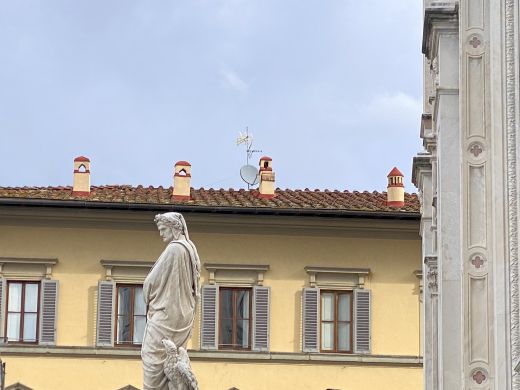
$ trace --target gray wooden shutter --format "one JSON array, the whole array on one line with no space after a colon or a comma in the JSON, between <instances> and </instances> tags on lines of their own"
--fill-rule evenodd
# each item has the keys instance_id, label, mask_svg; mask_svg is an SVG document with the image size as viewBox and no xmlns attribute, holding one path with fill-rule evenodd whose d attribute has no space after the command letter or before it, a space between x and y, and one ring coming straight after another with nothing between
<instances>
[{"instance_id":1,"label":"gray wooden shutter","mask_svg":"<svg viewBox=\"0 0 520 390\"><path fill-rule=\"evenodd\" d=\"M359 353L366 354L370 353L371 347L371 291L366 289L354 289L354 352Z\"/></svg>"},{"instance_id":2,"label":"gray wooden shutter","mask_svg":"<svg viewBox=\"0 0 520 390\"><path fill-rule=\"evenodd\" d=\"M4 344L8 341L5 337L5 328L6 314L5 316L6 310L6 292L7 284L6 279L2 277L1 279L0 277L0 344Z\"/></svg>"},{"instance_id":3,"label":"gray wooden shutter","mask_svg":"<svg viewBox=\"0 0 520 390\"><path fill-rule=\"evenodd\" d=\"M253 344L252 349L255 351L260 351L264 352L269 351L269 318L270 296L270 287L256 286L253 289Z\"/></svg>"},{"instance_id":4,"label":"gray wooden shutter","mask_svg":"<svg viewBox=\"0 0 520 390\"><path fill-rule=\"evenodd\" d=\"M214 350L218 349L218 312L219 290L218 285L206 285L202 287L201 328L201 349L210 350Z\"/></svg>"},{"instance_id":5,"label":"gray wooden shutter","mask_svg":"<svg viewBox=\"0 0 520 390\"><path fill-rule=\"evenodd\" d=\"M319 345L320 339L319 325L320 295L320 290L317 288L303 288L302 327L302 340L303 352L319 352Z\"/></svg>"},{"instance_id":6,"label":"gray wooden shutter","mask_svg":"<svg viewBox=\"0 0 520 390\"><path fill-rule=\"evenodd\" d=\"M111 281L100 281L98 285L97 323L96 344L98 346L108 347L113 346L114 338L114 321L115 283Z\"/></svg>"},{"instance_id":7,"label":"gray wooden shutter","mask_svg":"<svg viewBox=\"0 0 520 390\"><path fill-rule=\"evenodd\" d=\"M58 289L58 280L42 280L41 285L40 325L39 342L40 345L56 345L56 327L57 311Z\"/></svg>"}]
</instances>

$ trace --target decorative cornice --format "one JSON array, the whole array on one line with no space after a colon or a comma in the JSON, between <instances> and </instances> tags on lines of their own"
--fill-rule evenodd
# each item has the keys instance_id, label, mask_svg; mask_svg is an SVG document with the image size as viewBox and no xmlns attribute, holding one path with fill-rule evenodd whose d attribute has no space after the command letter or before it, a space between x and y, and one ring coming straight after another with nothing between
<instances>
[{"instance_id":1,"label":"decorative cornice","mask_svg":"<svg viewBox=\"0 0 520 390\"><path fill-rule=\"evenodd\" d=\"M142 283L150 269L154 266L154 261L136 260L101 260L100 263L105 269L105 274L106 280L112 280L121 283L125 282L134 283ZM120 274L117 269L130 269L134 271L128 273Z\"/></svg>"},{"instance_id":2,"label":"decorative cornice","mask_svg":"<svg viewBox=\"0 0 520 390\"><path fill-rule=\"evenodd\" d=\"M453 32L458 32L458 4L454 2L432 2L425 10L423 31L422 51L430 61L435 57L436 45L437 45L436 38L438 31Z\"/></svg>"},{"instance_id":3,"label":"decorative cornice","mask_svg":"<svg viewBox=\"0 0 520 390\"><path fill-rule=\"evenodd\" d=\"M210 263L206 263L204 266L205 269L209 271L225 270L260 271L266 272L265 271L269 270L269 265L256 265L234 264L222 264Z\"/></svg>"},{"instance_id":4,"label":"decorative cornice","mask_svg":"<svg viewBox=\"0 0 520 390\"><path fill-rule=\"evenodd\" d=\"M342 275L346 277L353 276L357 278L356 285L353 287L363 288L365 283L365 279L370 273L370 268L341 268L329 267L309 266L305 266L305 270L309 276L309 283L311 287L319 287L318 285L328 286L332 285L339 288L343 287L346 288L353 288L351 279L350 284L345 282L343 283L335 281L334 283L318 283L317 275L324 274L331 274Z\"/></svg>"},{"instance_id":5,"label":"decorative cornice","mask_svg":"<svg viewBox=\"0 0 520 390\"><path fill-rule=\"evenodd\" d=\"M324 273L345 274L368 275L370 274L370 268L344 268L326 267L310 266L306 266L304 269L308 274L313 273Z\"/></svg>"},{"instance_id":6,"label":"decorative cornice","mask_svg":"<svg viewBox=\"0 0 520 390\"><path fill-rule=\"evenodd\" d=\"M45 276L46 279L50 279L52 276L52 267L58 263L58 259L54 258L28 258L6 257L0 257L0 276L6 276L5 274L4 265L8 264L17 265L35 265L40 266L46 270L40 275L33 275L31 272L26 275L26 272L22 272L22 274L15 274L18 276L22 277L26 276L30 277L39 276Z\"/></svg>"},{"instance_id":7,"label":"decorative cornice","mask_svg":"<svg viewBox=\"0 0 520 390\"><path fill-rule=\"evenodd\" d=\"M269 270L269 265L258 265L236 264L227 264L205 263L204 268L209 272L209 276L208 280L209 284L247 285L257 285L262 286L264 279L264 273ZM217 279L217 271L231 271L236 275L223 279L221 278ZM256 273L256 280L252 280L246 275L251 275L251 273Z\"/></svg>"},{"instance_id":8,"label":"decorative cornice","mask_svg":"<svg viewBox=\"0 0 520 390\"><path fill-rule=\"evenodd\" d=\"M7 257L0 257L0 264L26 264L49 265L54 265L58 263L58 259L56 258L29 258Z\"/></svg>"},{"instance_id":9,"label":"decorative cornice","mask_svg":"<svg viewBox=\"0 0 520 390\"><path fill-rule=\"evenodd\" d=\"M138 260L132 261L134 260L101 260L100 263L103 267L127 267L136 268L134 267L143 268L150 268L154 265L154 261Z\"/></svg>"},{"instance_id":10,"label":"decorative cornice","mask_svg":"<svg viewBox=\"0 0 520 390\"><path fill-rule=\"evenodd\" d=\"M430 153L422 152L424 153L420 153L413 158L412 177L412 183L420 190L422 190L421 186L422 179L422 175L427 173L431 175L432 169L431 161L431 157L432 157Z\"/></svg>"},{"instance_id":11,"label":"decorative cornice","mask_svg":"<svg viewBox=\"0 0 520 390\"><path fill-rule=\"evenodd\" d=\"M206 213L185 213L184 215L190 227L190 231L205 233L239 234L280 235L328 236L408 239L415 240L420 239L418 234L420 214L416 213L413 220L390 220L359 218L336 218L332 216L321 218L285 215L253 215ZM20 226L60 227L90 229L134 229L142 231L156 231L156 227L153 221L156 211L144 210L138 212L129 210L91 210L87 209L79 214L68 208L41 208L36 213L34 209L27 207L4 207L0 205L0 225L6 224Z\"/></svg>"},{"instance_id":12,"label":"decorative cornice","mask_svg":"<svg viewBox=\"0 0 520 390\"><path fill-rule=\"evenodd\" d=\"M425 138L427 134L431 131L433 126L431 113L423 113L421 116L420 136L421 138Z\"/></svg>"},{"instance_id":13,"label":"decorative cornice","mask_svg":"<svg viewBox=\"0 0 520 390\"><path fill-rule=\"evenodd\" d=\"M377 210L373 211L336 208L313 208L267 207L205 206L186 204L164 204L111 202L74 200L59 200L28 198L0 198L0 207L14 207L21 206L58 209L78 209L124 211L163 212L175 210L183 213L206 214L251 215L268 215L304 217L309 216L316 216L346 218L357 218L370 219L417 220L421 217L419 211ZM410 202L410 195L406 194L407 198L406 203ZM380 197L385 195L380 193Z\"/></svg>"}]
</instances>

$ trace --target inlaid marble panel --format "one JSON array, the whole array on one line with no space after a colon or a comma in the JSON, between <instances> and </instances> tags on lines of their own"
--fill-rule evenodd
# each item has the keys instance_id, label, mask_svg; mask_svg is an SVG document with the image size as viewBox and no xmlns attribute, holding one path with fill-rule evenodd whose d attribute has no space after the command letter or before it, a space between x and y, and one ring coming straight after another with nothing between
<instances>
[{"instance_id":1,"label":"inlaid marble panel","mask_svg":"<svg viewBox=\"0 0 520 390\"><path fill-rule=\"evenodd\" d=\"M485 137L485 115L484 94L485 90L484 79L484 65L482 56L468 56L467 60L467 132L468 136L476 136Z\"/></svg>"},{"instance_id":2,"label":"inlaid marble panel","mask_svg":"<svg viewBox=\"0 0 520 390\"><path fill-rule=\"evenodd\" d=\"M486 275L478 277L469 276L469 328L470 332L469 337L469 354L470 364L477 362L482 362L487 363L489 360L488 322L488 280Z\"/></svg>"},{"instance_id":3,"label":"inlaid marble panel","mask_svg":"<svg viewBox=\"0 0 520 390\"><path fill-rule=\"evenodd\" d=\"M468 201L469 237L469 247L479 246L482 247L486 247L487 242L486 233L486 194L485 171L485 165L479 166L469 166L469 184Z\"/></svg>"}]
</instances>

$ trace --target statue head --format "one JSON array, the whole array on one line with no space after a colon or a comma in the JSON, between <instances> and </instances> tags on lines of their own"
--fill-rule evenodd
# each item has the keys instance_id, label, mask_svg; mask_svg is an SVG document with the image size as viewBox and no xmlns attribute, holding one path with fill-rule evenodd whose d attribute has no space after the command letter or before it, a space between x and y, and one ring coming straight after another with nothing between
<instances>
[{"instance_id":1,"label":"statue head","mask_svg":"<svg viewBox=\"0 0 520 390\"><path fill-rule=\"evenodd\" d=\"M154 219L157 225L160 235L164 242L170 242L174 240L178 240L182 235L186 235L185 229L185 224L184 219L180 213L172 212L162 214L158 214Z\"/></svg>"}]
</instances>

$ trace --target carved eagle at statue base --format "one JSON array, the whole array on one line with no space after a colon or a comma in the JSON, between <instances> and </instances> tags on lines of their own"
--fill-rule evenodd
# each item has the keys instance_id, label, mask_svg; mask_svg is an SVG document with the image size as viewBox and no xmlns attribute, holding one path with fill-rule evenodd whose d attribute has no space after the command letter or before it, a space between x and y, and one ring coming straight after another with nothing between
<instances>
[{"instance_id":1,"label":"carved eagle at statue base","mask_svg":"<svg viewBox=\"0 0 520 390\"><path fill-rule=\"evenodd\" d=\"M192 371L189 357L186 351L183 347L177 348L173 342L165 338L162 342L166 350L166 359L164 363L164 372L169 381L168 386L169 390L199 390L197 381Z\"/></svg>"}]
</instances>

